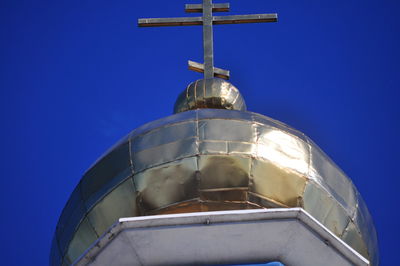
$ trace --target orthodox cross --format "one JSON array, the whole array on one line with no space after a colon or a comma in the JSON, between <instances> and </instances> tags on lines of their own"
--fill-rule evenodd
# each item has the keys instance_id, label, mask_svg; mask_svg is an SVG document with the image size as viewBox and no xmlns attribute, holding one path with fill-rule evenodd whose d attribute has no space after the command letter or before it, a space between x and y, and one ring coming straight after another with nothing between
<instances>
[{"instance_id":1,"label":"orthodox cross","mask_svg":"<svg viewBox=\"0 0 400 266\"><path fill-rule=\"evenodd\" d=\"M204 73L204 78L209 79L216 77L227 79L229 79L229 72L230 71L214 67L213 42L213 25L224 24L252 23L269 22L277 22L277 14L263 14L243 15L221 16L213 16L212 12L228 12L230 7L229 3L212 4L212 0L203 0L203 4L186 4L185 9L186 13L203 13L202 17L189 17L167 18L147 18L138 20L138 26L143 27L172 26L178 26L203 25L203 40L204 60L204 64L198 63L193 61L189 61L189 69L197 72Z\"/></svg>"}]
</instances>

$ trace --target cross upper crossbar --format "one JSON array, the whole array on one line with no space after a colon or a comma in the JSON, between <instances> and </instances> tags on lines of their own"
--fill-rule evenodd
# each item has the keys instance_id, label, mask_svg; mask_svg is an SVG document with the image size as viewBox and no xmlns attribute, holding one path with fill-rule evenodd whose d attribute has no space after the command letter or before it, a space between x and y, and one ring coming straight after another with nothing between
<instances>
[{"instance_id":1,"label":"cross upper crossbar","mask_svg":"<svg viewBox=\"0 0 400 266\"><path fill-rule=\"evenodd\" d=\"M213 25L228 24L250 23L273 22L277 22L277 14L261 14L243 15L221 16L213 16L211 12L225 12L229 11L230 5L227 3L213 4L211 0L203 0L203 4L187 4L185 7L185 11L189 13L203 13L202 17L188 17L166 18L147 18L138 20L138 25L141 27L175 26L182 26L203 25L203 38L204 60L204 64L189 61L189 69L199 72L204 72L204 78L209 79L215 77L219 77L229 79L229 71L214 67L213 52Z\"/></svg>"},{"instance_id":2,"label":"cross upper crossbar","mask_svg":"<svg viewBox=\"0 0 400 266\"><path fill-rule=\"evenodd\" d=\"M186 4L185 7L185 11L188 13L202 13L203 11L203 5L201 4ZM219 4L212 4L212 12L228 12L230 8L230 4L228 3L221 3Z\"/></svg>"}]
</instances>

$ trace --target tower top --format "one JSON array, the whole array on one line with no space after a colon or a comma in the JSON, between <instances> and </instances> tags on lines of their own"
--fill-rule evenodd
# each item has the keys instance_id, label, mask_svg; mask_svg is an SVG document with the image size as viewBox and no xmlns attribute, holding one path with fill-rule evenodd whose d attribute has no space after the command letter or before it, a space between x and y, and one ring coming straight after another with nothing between
<instances>
[{"instance_id":1,"label":"tower top","mask_svg":"<svg viewBox=\"0 0 400 266\"><path fill-rule=\"evenodd\" d=\"M147 18L138 20L138 26L143 27L170 26L178 26L203 25L203 40L204 62L203 64L188 60L189 69L197 72L204 73L204 79L210 79L217 77L225 79L229 79L230 75L230 71L214 67L213 36L213 25L224 24L252 23L269 22L277 22L277 14L260 14L244 15L222 16L213 16L212 12L228 12L230 8L229 3L225 3L213 4L212 0L203 0L202 4L187 4L184 10L188 13L202 13L202 17L189 17L167 18Z\"/></svg>"}]
</instances>

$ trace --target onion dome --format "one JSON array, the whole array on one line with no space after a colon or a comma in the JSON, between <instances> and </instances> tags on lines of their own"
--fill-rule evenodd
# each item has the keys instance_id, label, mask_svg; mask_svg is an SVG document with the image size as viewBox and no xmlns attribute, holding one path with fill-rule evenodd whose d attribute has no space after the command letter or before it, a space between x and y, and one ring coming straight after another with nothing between
<instances>
[{"instance_id":1,"label":"onion dome","mask_svg":"<svg viewBox=\"0 0 400 266\"><path fill-rule=\"evenodd\" d=\"M86 172L69 199L58 222L51 253L51 265L71 264L80 256L121 217L129 217L181 213L230 210L301 207L335 235L374 264L378 263L378 251L376 231L371 217L361 196L352 182L343 172L318 146L302 133L278 121L256 113L245 111L245 103L238 90L228 82L217 79L210 81L200 80L193 83L179 96L175 106L175 114L146 124L134 130L113 147ZM211 81L211 90L207 90L203 84Z\"/></svg>"},{"instance_id":2,"label":"onion dome","mask_svg":"<svg viewBox=\"0 0 400 266\"><path fill-rule=\"evenodd\" d=\"M246 105L244 100L238 89L230 83L222 79L214 78L212 79L201 79L191 83L179 96L174 106L174 113L203 108L225 109L232 110L246 111Z\"/></svg>"}]
</instances>

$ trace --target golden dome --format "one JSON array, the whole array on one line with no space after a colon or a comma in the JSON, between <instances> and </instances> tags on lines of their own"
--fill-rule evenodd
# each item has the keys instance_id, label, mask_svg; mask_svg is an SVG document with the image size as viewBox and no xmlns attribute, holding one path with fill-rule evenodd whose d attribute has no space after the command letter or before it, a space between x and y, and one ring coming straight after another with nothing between
<instances>
[{"instance_id":1,"label":"golden dome","mask_svg":"<svg viewBox=\"0 0 400 266\"><path fill-rule=\"evenodd\" d=\"M232 110L246 111L246 105L244 100L238 89L230 83L225 80L217 78L211 79L201 79L191 83L179 96L174 106L174 113L184 112L185 111L203 108L225 109Z\"/></svg>"},{"instance_id":2,"label":"golden dome","mask_svg":"<svg viewBox=\"0 0 400 266\"><path fill-rule=\"evenodd\" d=\"M133 131L87 171L67 202L59 221L52 248L51 265L69 264L74 261L119 218L159 214L261 208L280 208L301 207L338 237L374 263L377 259L377 242L375 229L366 205L350 179L304 134L277 121L259 114L241 111L214 109L199 109L179 113L147 124Z\"/></svg>"}]
</instances>

